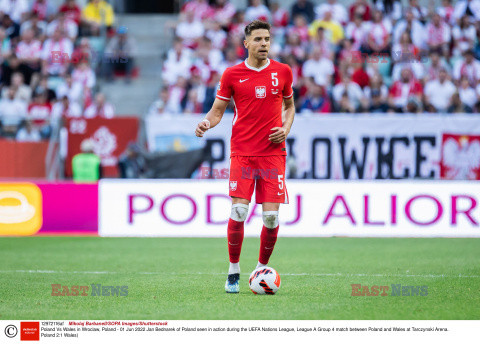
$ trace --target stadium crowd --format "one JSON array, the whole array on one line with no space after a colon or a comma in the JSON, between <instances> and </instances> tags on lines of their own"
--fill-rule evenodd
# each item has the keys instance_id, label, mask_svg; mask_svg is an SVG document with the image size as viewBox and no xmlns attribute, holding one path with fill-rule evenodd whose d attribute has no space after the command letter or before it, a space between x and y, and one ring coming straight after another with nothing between
<instances>
[{"instance_id":1,"label":"stadium crowd","mask_svg":"<svg viewBox=\"0 0 480 347\"><path fill-rule=\"evenodd\" d=\"M100 70L104 71L107 77L111 77L113 67L119 60L114 58L121 53L118 49L120 43L129 41L124 27L114 29L115 17L111 4L103 0L91 0L82 8L73 0L67 0L56 9L48 0L0 0L0 81L1 87L0 110L0 136L14 138L20 141L37 141L49 137L53 128L63 119L71 117L100 117L113 118L114 108L98 90L96 79Z\"/></svg>"},{"instance_id":2,"label":"stadium crowd","mask_svg":"<svg viewBox=\"0 0 480 347\"><path fill-rule=\"evenodd\" d=\"M252 20L259 19L272 23L272 38L270 57L290 65L294 76L294 90L297 111L321 113L338 112L407 112L472 113L480 111L480 60L480 0L460 0L453 4L451 0L443 0L438 5L431 1L429 9L420 5L418 0L372 0L356 0L348 7L335 0L326 0L316 5L309 0L296 0L289 10L281 7L274 1L249 0L246 9L239 9L227 0L190 0L183 6L178 22L175 26L175 40L165 59L163 69L163 86L157 100L151 105L150 113L203 113L208 111L214 100L219 80L225 69L246 59L246 51L243 46L243 28Z\"/></svg>"}]
</instances>

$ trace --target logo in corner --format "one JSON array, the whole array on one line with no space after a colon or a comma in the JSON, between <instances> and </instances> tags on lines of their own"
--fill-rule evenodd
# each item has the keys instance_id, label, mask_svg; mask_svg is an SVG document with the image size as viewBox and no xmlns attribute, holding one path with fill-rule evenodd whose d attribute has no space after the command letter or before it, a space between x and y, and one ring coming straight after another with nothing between
<instances>
[{"instance_id":1,"label":"logo in corner","mask_svg":"<svg viewBox=\"0 0 480 347\"><path fill-rule=\"evenodd\" d=\"M230 181L230 190L232 191L236 191L237 187L237 181Z\"/></svg>"}]
</instances>

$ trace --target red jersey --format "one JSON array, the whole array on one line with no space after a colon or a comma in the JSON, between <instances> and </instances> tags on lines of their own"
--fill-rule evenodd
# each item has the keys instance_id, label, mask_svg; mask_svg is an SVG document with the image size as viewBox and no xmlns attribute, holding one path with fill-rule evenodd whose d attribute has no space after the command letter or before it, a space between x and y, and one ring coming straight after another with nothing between
<instances>
[{"instance_id":1,"label":"red jersey","mask_svg":"<svg viewBox=\"0 0 480 347\"><path fill-rule=\"evenodd\" d=\"M292 83L293 78L291 68L286 65L267 58L267 63L258 69L248 65L246 61L226 69L222 76L216 97L227 101L233 98L235 109L234 117L232 123L231 156L259 156L286 155L285 142L275 143L269 141L269 135L273 133L272 128L282 126L282 120L283 100L293 96Z\"/></svg>"}]
</instances>

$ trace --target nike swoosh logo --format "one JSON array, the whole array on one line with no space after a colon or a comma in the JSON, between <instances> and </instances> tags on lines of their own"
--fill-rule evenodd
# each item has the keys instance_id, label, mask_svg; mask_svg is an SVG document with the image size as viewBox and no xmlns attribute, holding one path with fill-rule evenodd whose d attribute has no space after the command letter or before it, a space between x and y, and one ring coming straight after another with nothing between
<instances>
[{"instance_id":1,"label":"nike swoosh logo","mask_svg":"<svg viewBox=\"0 0 480 347\"><path fill-rule=\"evenodd\" d=\"M241 79L238 81L241 83L242 83L248 80L250 78L248 78L243 80Z\"/></svg>"},{"instance_id":2,"label":"nike swoosh logo","mask_svg":"<svg viewBox=\"0 0 480 347\"><path fill-rule=\"evenodd\" d=\"M275 248L273 247L269 247L271 248L263 247L267 250L269 250Z\"/></svg>"},{"instance_id":3,"label":"nike swoosh logo","mask_svg":"<svg viewBox=\"0 0 480 347\"><path fill-rule=\"evenodd\" d=\"M229 245L234 246L238 245L238 242L237 244L233 244L229 242L228 243Z\"/></svg>"},{"instance_id":4,"label":"nike swoosh logo","mask_svg":"<svg viewBox=\"0 0 480 347\"><path fill-rule=\"evenodd\" d=\"M278 193L277 191L277 193L279 196L285 194L283 193Z\"/></svg>"}]
</instances>

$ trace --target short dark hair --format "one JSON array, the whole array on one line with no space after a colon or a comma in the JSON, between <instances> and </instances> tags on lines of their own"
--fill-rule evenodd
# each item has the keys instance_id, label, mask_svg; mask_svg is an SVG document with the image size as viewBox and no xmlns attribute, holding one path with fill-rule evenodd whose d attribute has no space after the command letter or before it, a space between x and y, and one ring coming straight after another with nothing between
<instances>
[{"instance_id":1,"label":"short dark hair","mask_svg":"<svg viewBox=\"0 0 480 347\"><path fill-rule=\"evenodd\" d=\"M251 35L252 31L256 30L257 29L265 29L269 31L270 33L271 26L269 23L259 20L254 20L246 26L244 31L245 33L245 37L247 37Z\"/></svg>"}]
</instances>

